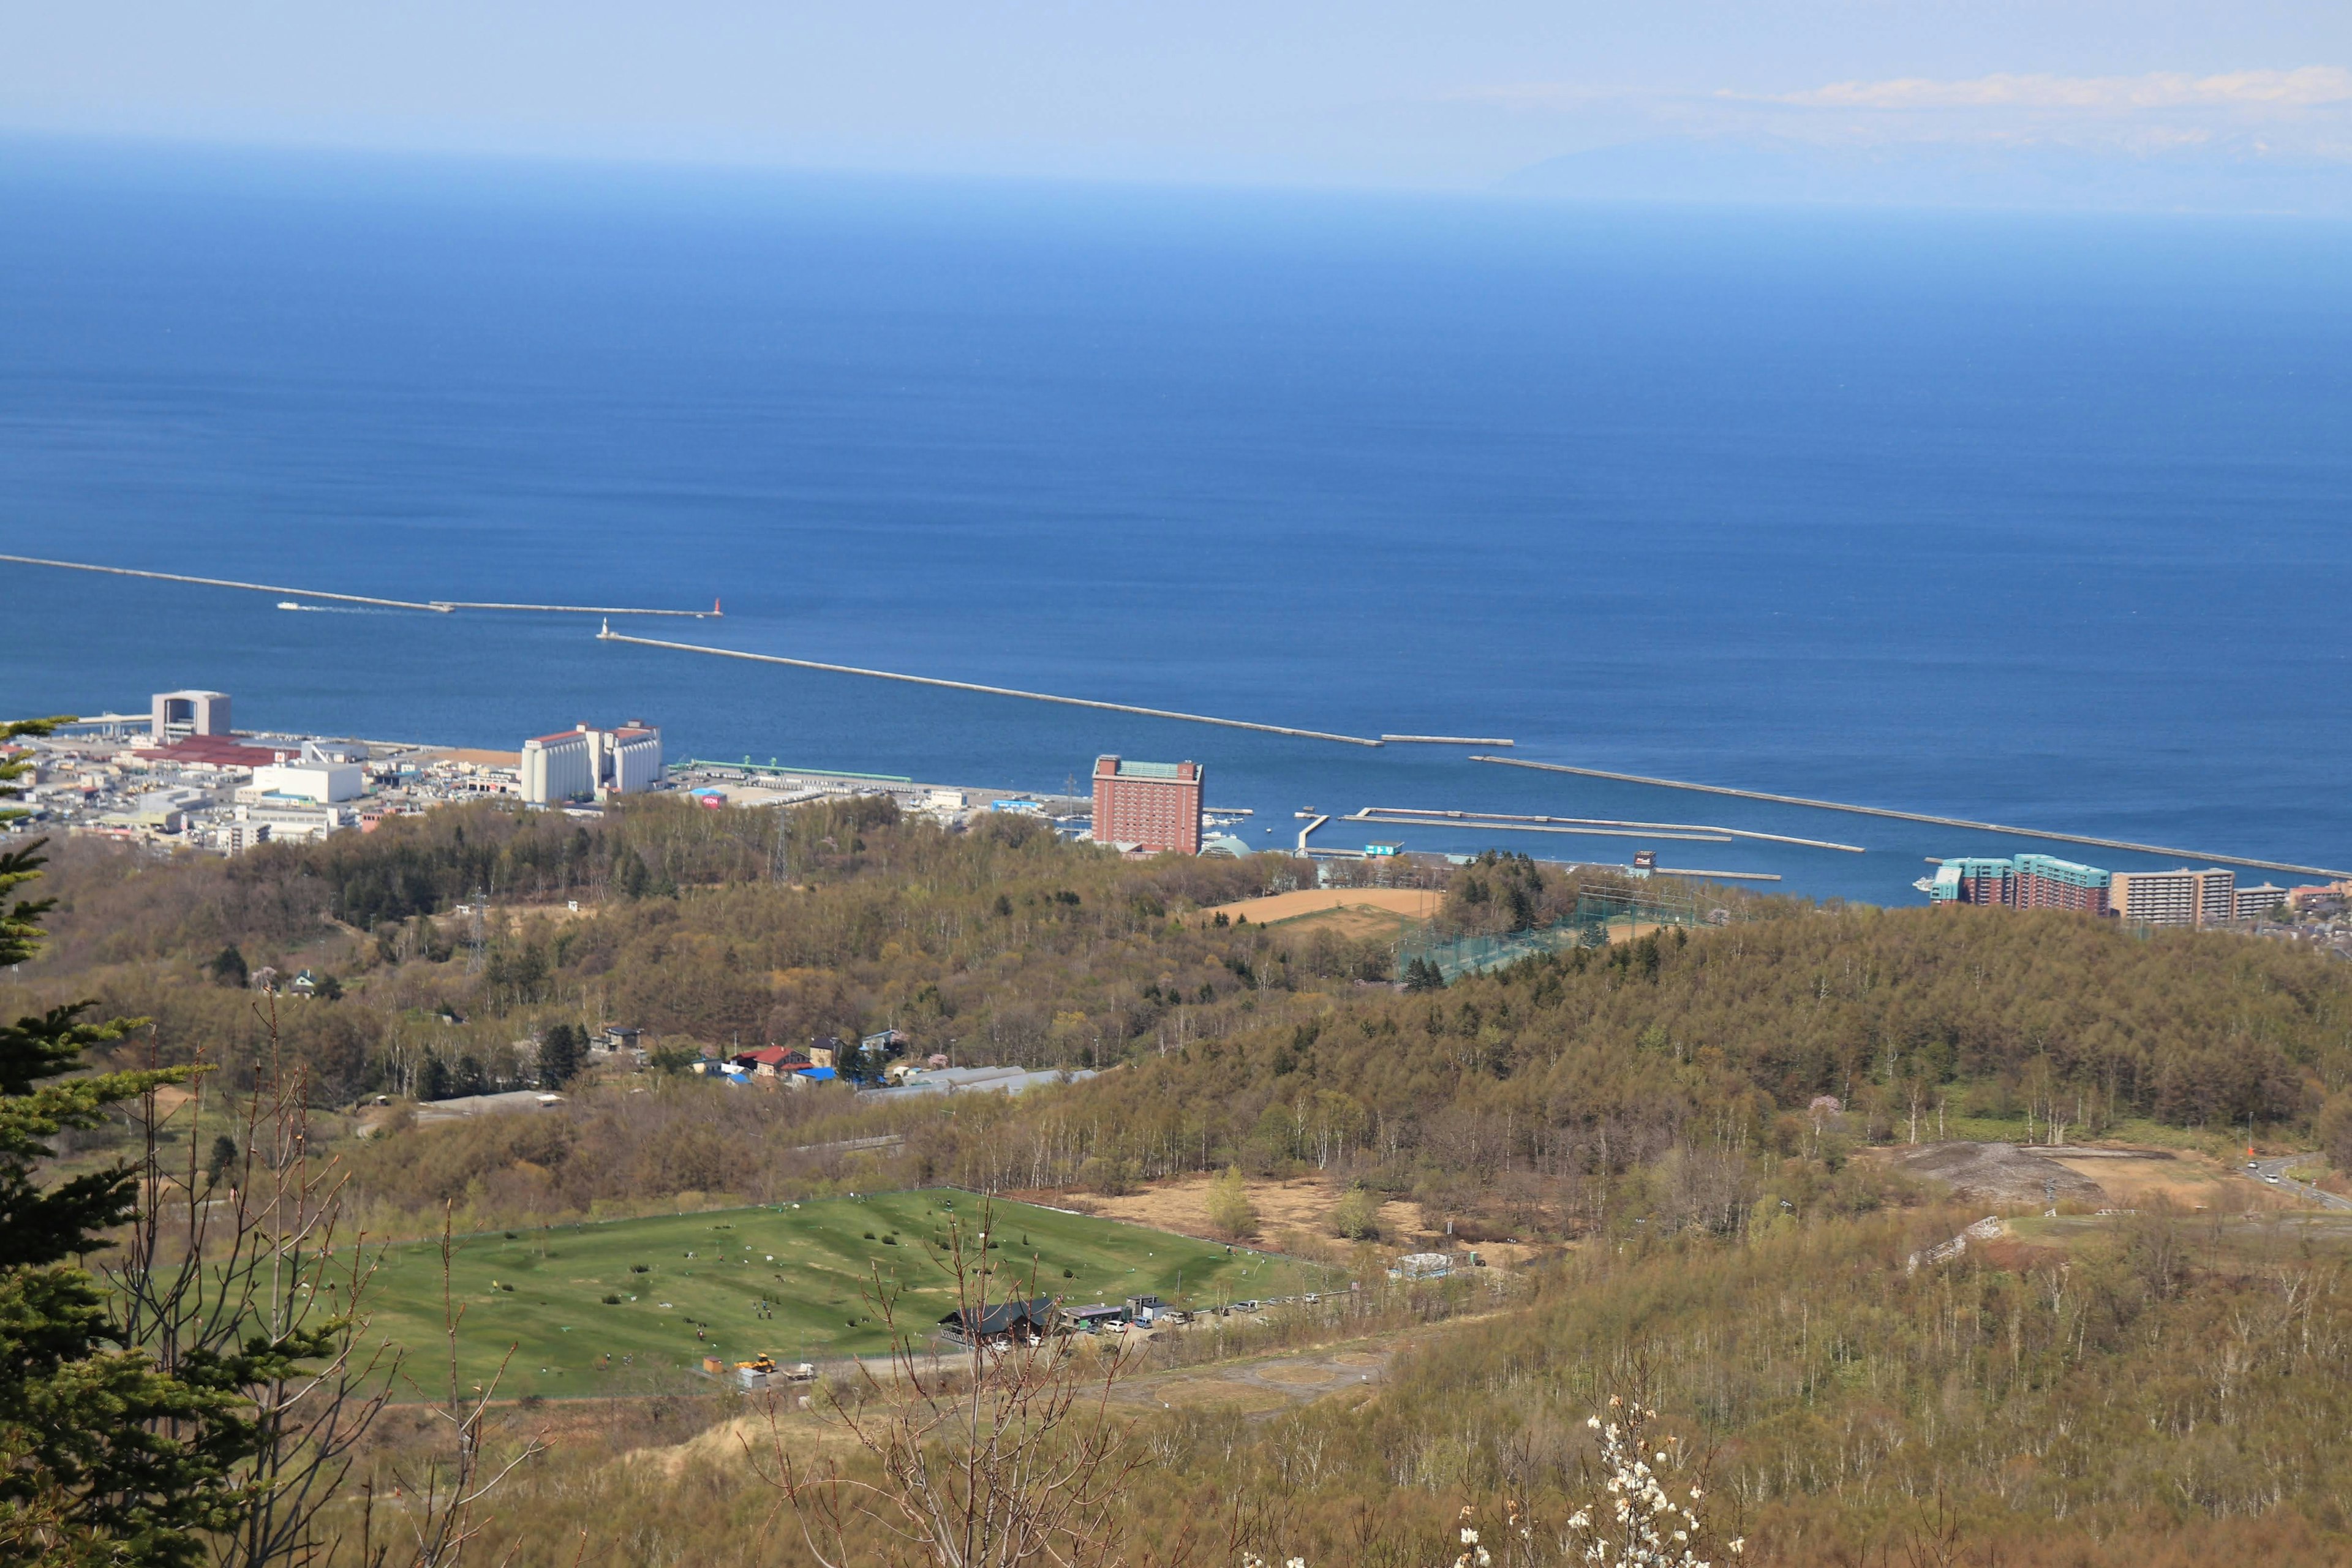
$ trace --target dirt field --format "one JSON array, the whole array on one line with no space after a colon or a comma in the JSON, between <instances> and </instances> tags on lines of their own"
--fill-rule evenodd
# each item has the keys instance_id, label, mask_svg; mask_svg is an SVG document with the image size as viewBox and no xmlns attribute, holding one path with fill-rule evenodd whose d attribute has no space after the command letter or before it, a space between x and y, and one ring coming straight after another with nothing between
<instances>
[{"instance_id":1,"label":"dirt field","mask_svg":"<svg viewBox=\"0 0 2352 1568\"><path fill-rule=\"evenodd\" d=\"M2006 1143L1948 1142L1891 1149L1884 1155L1896 1170L1948 1184L1956 1195L1990 1205L2042 1205L2052 1194L2062 1204L2123 1208L2166 1204L2183 1210L2244 1211L2294 1206L2283 1194L2236 1176L2219 1162L2196 1153L2148 1149L2024 1149Z\"/></svg>"},{"instance_id":2,"label":"dirt field","mask_svg":"<svg viewBox=\"0 0 2352 1568\"><path fill-rule=\"evenodd\" d=\"M1341 1195L1341 1188L1318 1174L1280 1181L1255 1181L1248 1184L1249 1197L1260 1215L1261 1228L1253 1244L1272 1250L1311 1256L1335 1244L1323 1222ZM1204 1174L1181 1178L1120 1197L1085 1194L1085 1206L1095 1214L1197 1237L1214 1238L1205 1213L1212 1177ZM1429 1233L1417 1205L1392 1200L1382 1205L1379 1216L1383 1245L1402 1244Z\"/></svg>"},{"instance_id":3,"label":"dirt field","mask_svg":"<svg viewBox=\"0 0 2352 1568\"><path fill-rule=\"evenodd\" d=\"M2140 1207L2163 1203L2183 1210L2207 1209L2228 1212L2294 1207L2291 1198L2265 1185L2233 1174L2223 1164L2201 1154L2159 1151L2118 1151L2116 1154L2058 1154L2054 1161L2098 1183L2117 1207Z\"/></svg>"},{"instance_id":4,"label":"dirt field","mask_svg":"<svg viewBox=\"0 0 2352 1568\"><path fill-rule=\"evenodd\" d=\"M1427 889L1330 888L1304 889L1230 903L1205 912L1245 919L1255 924L1270 924L1333 910L1363 910L1381 919L1384 930L1398 917L1417 921L1434 916L1444 898L1440 892Z\"/></svg>"}]
</instances>

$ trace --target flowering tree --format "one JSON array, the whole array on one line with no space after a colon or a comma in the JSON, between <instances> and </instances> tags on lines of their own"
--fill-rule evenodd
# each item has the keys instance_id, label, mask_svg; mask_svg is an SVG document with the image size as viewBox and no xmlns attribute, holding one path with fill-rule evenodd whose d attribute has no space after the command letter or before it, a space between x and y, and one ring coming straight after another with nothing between
<instances>
[{"instance_id":1,"label":"flowering tree","mask_svg":"<svg viewBox=\"0 0 2352 1568\"><path fill-rule=\"evenodd\" d=\"M1600 1433L1603 1494L1573 1512L1567 1521L1571 1547L1580 1546L1582 1562L1616 1568L1710 1568L1710 1560L1701 1555L1706 1533L1701 1519L1702 1488L1675 1474L1687 1469L1680 1439L1669 1437L1652 1442L1646 1432L1656 1410L1612 1396L1610 1406L1622 1415L1604 1423L1599 1415L1588 1418L1588 1426ZM1743 1553L1745 1541L1736 1537L1723 1543L1728 1555ZM1669 1484L1687 1493L1679 1499L1669 1491Z\"/></svg>"}]
</instances>

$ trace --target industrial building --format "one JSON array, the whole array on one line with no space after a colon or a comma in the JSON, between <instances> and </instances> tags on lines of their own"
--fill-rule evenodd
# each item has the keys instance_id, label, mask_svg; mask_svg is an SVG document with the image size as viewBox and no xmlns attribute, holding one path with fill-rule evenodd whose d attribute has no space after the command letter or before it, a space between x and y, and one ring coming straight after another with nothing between
<instances>
[{"instance_id":1,"label":"industrial building","mask_svg":"<svg viewBox=\"0 0 2352 1568\"><path fill-rule=\"evenodd\" d=\"M665 777L660 730L634 719L612 730L598 730L583 723L572 731L526 740L520 758L521 791L525 801L542 805L592 798L600 794L637 794L652 789Z\"/></svg>"},{"instance_id":2,"label":"industrial building","mask_svg":"<svg viewBox=\"0 0 2352 1568\"><path fill-rule=\"evenodd\" d=\"M364 768L357 762L347 761L315 742L305 742L297 756L289 759L284 752L274 753L277 761L254 769L251 785L238 792L238 798L260 804L264 797L278 796L327 805L357 799L364 791Z\"/></svg>"},{"instance_id":3,"label":"industrial building","mask_svg":"<svg viewBox=\"0 0 2352 1568\"><path fill-rule=\"evenodd\" d=\"M1097 757L1093 774L1093 838L1099 843L1133 847L1148 852L1170 851L1198 856L1202 845L1202 805L1204 769L1192 761L1171 763L1129 761L1111 754Z\"/></svg>"}]
</instances>

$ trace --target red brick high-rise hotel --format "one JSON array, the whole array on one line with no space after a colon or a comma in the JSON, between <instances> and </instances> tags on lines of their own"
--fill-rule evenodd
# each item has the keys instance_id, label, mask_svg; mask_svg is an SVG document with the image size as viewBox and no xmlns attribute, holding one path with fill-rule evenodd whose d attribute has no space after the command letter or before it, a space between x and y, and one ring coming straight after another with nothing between
<instances>
[{"instance_id":1,"label":"red brick high-rise hotel","mask_svg":"<svg viewBox=\"0 0 2352 1568\"><path fill-rule=\"evenodd\" d=\"M1097 758L1093 775L1093 837L1097 843L1135 845L1145 850L1199 855L1202 842L1202 810L1203 769L1196 763L1146 763L1106 755Z\"/></svg>"}]
</instances>

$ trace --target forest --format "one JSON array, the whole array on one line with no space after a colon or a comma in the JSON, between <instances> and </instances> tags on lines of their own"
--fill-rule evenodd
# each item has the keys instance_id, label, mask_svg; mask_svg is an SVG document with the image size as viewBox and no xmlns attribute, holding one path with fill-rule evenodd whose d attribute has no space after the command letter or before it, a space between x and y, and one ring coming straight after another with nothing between
<instances>
[{"instance_id":1,"label":"forest","mask_svg":"<svg viewBox=\"0 0 2352 1568\"><path fill-rule=\"evenodd\" d=\"M893 1028L958 1062L1100 1070L1097 1078L1018 1105L947 1099L871 1106L841 1090L735 1103L706 1082L667 1079L628 1105L593 1092L529 1127L471 1124L353 1152L354 1176L376 1201L421 1213L462 1200L489 1220L570 1215L695 1191L762 1198L843 1165L800 1148L885 1132L903 1135L898 1152L860 1162L858 1179L1003 1188L1108 1187L1234 1165L1258 1175L1306 1169L1458 1213L1464 1228L1564 1238L1653 1221L1736 1232L1762 1201L1851 1206L1864 1198L1840 1184L1845 1152L1961 1123L2094 1138L2122 1125L2343 1138L2352 1115L2352 979L2326 958L2285 945L2190 932L2139 932L2058 912L1875 909L1736 899L1728 923L1559 952L1433 991L1400 991L1391 945L1316 926L1222 925L1201 911L1312 877L1289 857L1126 863L1014 816L952 834L869 800L776 814L710 810L652 799L593 826L478 805L236 859L142 859L110 844L58 846L53 948L6 983L21 1007L83 994L153 1024L141 1047L166 1064L204 1057L235 1087L273 1028L301 1061L318 1110L348 1110L363 1096L533 1086L546 1040L620 1022L645 1030L661 1061ZM1609 877L1494 854L1454 870L1440 922L1467 931L1548 921ZM252 974L323 977L337 995L256 997ZM1826 1095L1844 1112L1827 1129L1807 1109ZM468 883L484 892L479 944L472 941Z\"/></svg>"},{"instance_id":2,"label":"forest","mask_svg":"<svg viewBox=\"0 0 2352 1568\"><path fill-rule=\"evenodd\" d=\"M2352 1150L2352 976L2320 953L2222 933L2139 931L2062 912L1878 909L1721 895L1721 921L1559 950L1450 984L1405 985L1392 943L1309 921L1262 927L1209 911L1315 876L1295 858L1124 861L1013 817L951 833L871 801L744 814L651 799L585 824L478 805L224 862L79 841L47 847L47 942L0 981L7 1016L81 1000L141 1024L89 1059L166 1073L199 1066L222 1103L292 1102L353 1224L395 1237L936 1184L1078 1204L1220 1172L1234 1183L1311 1175L1351 1199L1325 1255L1356 1278L1350 1295L1240 1329L1220 1354L1353 1345L1384 1368L1364 1393L1257 1411L1145 1399L1121 1438L1167 1479L1117 1501L1118 1563L1444 1563L1465 1507L1491 1530L1516 1519L1520 1562L1573 1561L1567 1529L1596 1462L1587 1415L1642 1401L1704 1467L1718 1531L1766 1563L2341 1562L2352 1461L2342 1442L2352 1303L2337 1244L2156 1207L2070 1230L2023 1231L1927 1270L1906 1260L1976 1218L1871 1152L1956 1137ZM739 1461L746 1405L666 1392L586 1423L509 1401L470 1416L481 1451L529 1456L480 1537L503 1560L647 1562L813 1562L767 1526L780 1494ZM839 1087L736 1089L677 1070L714 1050L887 1029L964 1065L1014 1063L1084 1075L1024 1094L878 1099ZM1548 925L1620 879L1496 853L1446 870L1441 931L1490 933ZM1376 1215L1404 1201L1464 1245L1508 1238L1528 1259L1484 1290L1389 1281ZM418 1091L548 1085L565 1098L545 1113L420 1124ZM425 1465L442 1428L395 1401L365 1442L368 1466ZM54 1171L82 1172L130 1147L131 1119L59 1131ZM581 1063L578 1040L615 1022L646 1030L652 1064ZM1155 1345L1136 1374L1182 1381L1195 1352Z\"/></svg>"}]
</instances>

